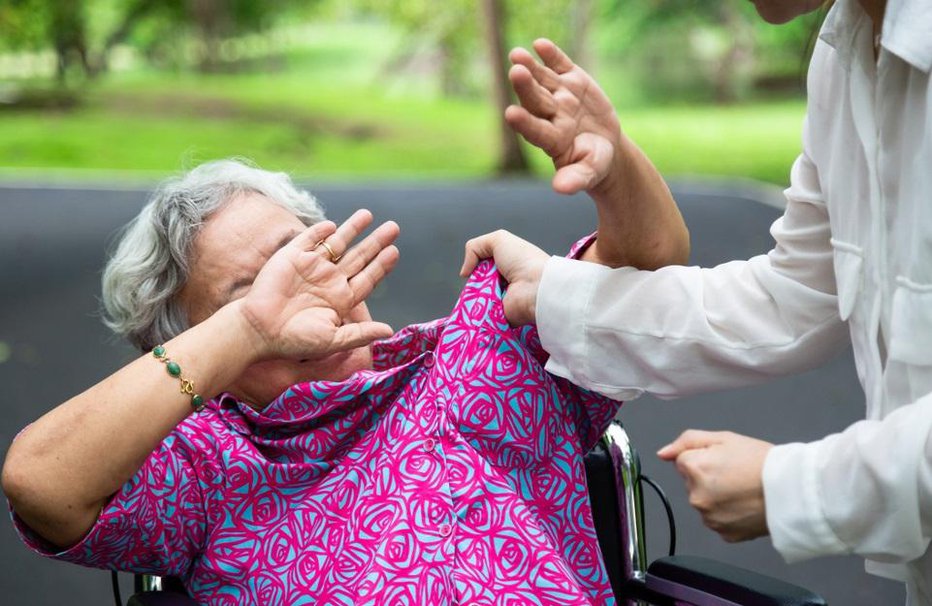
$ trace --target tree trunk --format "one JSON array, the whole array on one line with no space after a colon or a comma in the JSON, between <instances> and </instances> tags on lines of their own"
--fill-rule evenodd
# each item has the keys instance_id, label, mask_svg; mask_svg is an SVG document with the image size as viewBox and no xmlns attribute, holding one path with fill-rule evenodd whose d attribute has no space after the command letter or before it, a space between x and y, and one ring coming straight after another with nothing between
<instances>
[{"instance_id":1,"label":"tree trunk","mask_svg":"<svg viewBox=\"0 0 932 606\"><path fill-rule=\"evenodd\" d=\"M124 42L132 32L137 22L156 6L156 0L137 0L124 14L122 21L110 34L94 60L90 65L90 76L96 76L108 70L110 53L118 45Z\"/></svg>"},{"instance_id":2,"label":"tree trunk","mask_svg":"<svg viewBox=\"0 0 932 606\"><path fill-rule=\"evenodd\" d=\"M50 23L49 31L56 54L57 64L56 75L59 86L65 86L70 66L77 60L87 76L89 69L87 58L86 33L84 6L82 2L57 2L51 4Z\"/></svg>"},{"instance_id":3,"label":"tree trunk","mask_svg":"<svg viewBox=\"0 0 932 606\"><path fill-rule=\"evenodd\" d=\"M501 0L482 0L484 26L492 77L492 85L495 107L498 117L500 136L500 156L496 168L499 174L529 173L529 167L517 135L505 121L504 111L511 102L510 92L511 88L505 67L504 36L504 19Z\"/></svg>"},{"instance_id":4,"label":"tree trunk","mask_svg":"<svg viewBox=\"0 0 932 606\"><path fill-rule=\"evenodd\" d=\"M206 73L219 71L221 60L219 55L220 43L229 25L229 13L228 0L189 0L188 4L190 13L199 31L203 45L199 66L199 70Z\"/></svg>"},{"instance_id":5,"label":"tree trunk","mask_svg":"<svg viewBox=\"0 0 932 606\"><path fill-rule=\"evenodd\" d=\"M742 92L743 81L753 59L752 47L753 43L751 30L748 24L734 5L726 4L721 7L723 11L721 21L729 34L730 46L719 60L714 72L714 92L716 102L720 104L732 103L738 100Z\"/></svg>"}]
</instances>

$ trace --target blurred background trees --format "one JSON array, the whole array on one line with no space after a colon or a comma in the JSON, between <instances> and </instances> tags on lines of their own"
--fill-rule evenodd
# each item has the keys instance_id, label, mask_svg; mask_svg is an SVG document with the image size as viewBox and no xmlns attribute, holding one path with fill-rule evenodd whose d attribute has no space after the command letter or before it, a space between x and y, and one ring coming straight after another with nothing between
<instances>
[{"instance_id":1,"label":"blurred background trees","mask_svg":"<svg viewBox=\"0 0 932 606\"><path fill-rule=\"evenodd\" d=\"M644 88L644 94L653 99L660 99L674 93L680 98L717 103L731 103L776 93L799 93L802 85L801 79L823 12L799 19L785 26L775 27L763 22L750 2L708 2L704 0L610 0L603 8L601 22L608 24L602 31L609 35L602 41L607 54L638 74L637 79Z\"/></svg>"},{"instance_id":2,"label":"blurred background trees","mask_svg":"<svg viewBox=\"0 0 932 606\"><path fill-rule=\"evenodd\" d=\"M510 98L506 53L513 45L527 45L539 35L552 38L601 81L619 108L623 124L662 166L675 172L729 172L782 182L789 151L795 151L798 124L787 129L791 138L766 151L761 121L780 129L799 119L804 65L820 18L819 14L778 28L763 24L748 1L731 0L351 0L0 0L0 167L173 169L184 156L239 153L301 172L462 176L544 170L547 162L516 139L500 117ZM733 159L718 167L671 149L671 139L689 140L699 146L726 142L734 148ZM749 155L759 154L762 163L743 167ZM122 154L102 146L106 144L122 147Z\"/></svg>"},{"instance_id":3,"label":"blurred background trees","mask_svg":"<svg viewBox=\"0 0 932 606\"><path fill-rule=\"evenodd\" d=\"M5 47L10 50L27 49L32 50L51 49L55 52L56 78L61 85L72 68L78 68L84 77L92 77L107 70L109 55L118 45L127 44L150 60L170 52L171 46L180 43L194 49L194 54L188 56L190 67L206 72L220 70L223 63L220 50L223 41L246 33L267 31L284 18L302 18L300 10L314 4L314 0L275 0L268 2L253 0L69 0L65 2L53 0L0 0L0 23ZM137 28L145 32L135 37Z\"/></svg>"}]
</instances>

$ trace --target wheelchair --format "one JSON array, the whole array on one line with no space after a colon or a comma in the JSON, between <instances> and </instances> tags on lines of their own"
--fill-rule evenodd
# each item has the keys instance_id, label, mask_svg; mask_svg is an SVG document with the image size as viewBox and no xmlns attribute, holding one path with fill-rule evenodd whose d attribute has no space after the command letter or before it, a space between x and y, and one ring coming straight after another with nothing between
<instances>
[{"instance_id":1,"label":"wheelchair","mask_svg":"<svg viewBox=\"0 0 932 606\"><path fill-rule=\"evenodd\" d=\"M613 591L620 606L826 606L825 600L810 591L780 580L706 558L672 554L675 550L675 533L672 512L661 490L641 473L639 458L621 423L614 420L597 445L585 456L585 469L598 540ZM642 483L653 485L663 501L671 524L670 554L647 564ZM197 606L177 579L147 575L135 575L134 592L126 606ZM116 603L121 606L117 576L115 571L112 578Z\"/></svg>"}]
</instances>

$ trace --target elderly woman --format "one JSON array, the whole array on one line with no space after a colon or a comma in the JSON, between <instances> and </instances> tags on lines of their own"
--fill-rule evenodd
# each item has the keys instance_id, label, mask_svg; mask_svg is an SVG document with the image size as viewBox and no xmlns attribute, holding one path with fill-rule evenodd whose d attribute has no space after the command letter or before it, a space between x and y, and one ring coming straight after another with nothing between
<instances>
[{"instance_id":1,"label":"elderly woman","mask_svg":"<svg viewBox=\"0 0 932 606\"><path fill-rule=\"evenodd\" d=\"M196 599L205 604L488 603L588 604L613 602L594 534L581 461L619 405L545 373L546 357L533 328L511 329L504 319L501 283L488 262L474 271L450 317L397 332L371 319L364 299L397 262L397 225L388 221L351 247L372 217L360 210L339 227L327 221L311 196L294 188L288 178L229 160L205 164L162 186L124 234L104 273L104 300L110 326L145 352L141 357L37 420L11 446L3 471L3 487L13 508L15 525L28 545L43 554L86 565L179 576ZM577 111L589 123L555 114L552 123L573 137L603 137L610 160L590 190L605 205L596 239L586 238L573 254L594 261L625 258L646 267L682 260L686 233L669 193L651 170L629 179L630 162L643 160L609 121L608 138L589 129L615 116L591 116ZM654 202L660 213L639 224L619 220L635 192ZM583 169L590 158L575 159Z\"/></svg>"}]
</instances>

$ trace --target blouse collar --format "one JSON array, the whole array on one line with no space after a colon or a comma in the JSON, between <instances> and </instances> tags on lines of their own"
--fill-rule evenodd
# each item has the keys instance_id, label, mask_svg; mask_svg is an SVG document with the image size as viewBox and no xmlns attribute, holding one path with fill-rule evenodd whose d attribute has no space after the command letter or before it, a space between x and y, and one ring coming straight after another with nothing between
<instances>
[{"instance_id":1,"label":"blouse collar","mask_svg":"<svg viewBox=\"0 0 932 606\"><path fill-rule=\"evenodd\" d=\"M928 72L932 66L932 3L928 0L888 0L886 8L880 43L882 47L921 71ZM870 21L857 0L838 0L827 15L820 34L820 39L835 49L841 58L844 65L849 68L857 53L856 42L860 27L870 27Z\"/></svg>"}]
</instances>

